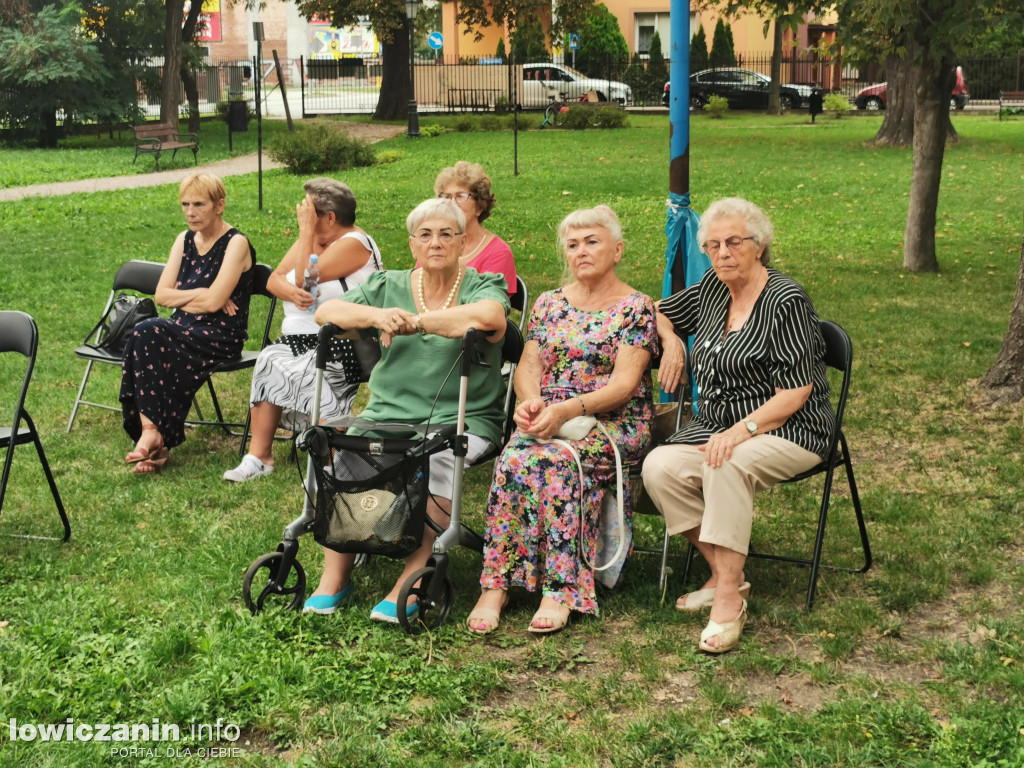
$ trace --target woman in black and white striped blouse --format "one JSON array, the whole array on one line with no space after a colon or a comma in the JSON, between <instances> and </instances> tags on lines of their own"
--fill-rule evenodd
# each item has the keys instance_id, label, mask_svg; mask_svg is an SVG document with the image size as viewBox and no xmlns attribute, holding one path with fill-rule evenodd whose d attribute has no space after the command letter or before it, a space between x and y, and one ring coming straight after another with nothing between
<instances>
[{"instance_id":1,"label":"woman in black and white striped blouse","mask_svg":"<svg viewBox=\"0 0 1024 768\"><path fill-rule=\"evenodd\" d=\"M701 634L700 649L717 654L735 647L747 617L746 597L751 587L742 574L750 540L754 493L813 467L824 459L834 419L824 361L825 348L816 311L800 284L767 266L774 233L770 220L756 205L735 197L714 202L702 217L697 236L713 265L700 282L660 302L661 325L669 321L680 336L695 335L691 361L698 388L698 416L648 456L642 472L649 495L664 516L670 533L683 533L708 561L712 574L702 589L678 598L677 609L691 612L711 607L709 624Z\"/></svg>"}]
</instances>

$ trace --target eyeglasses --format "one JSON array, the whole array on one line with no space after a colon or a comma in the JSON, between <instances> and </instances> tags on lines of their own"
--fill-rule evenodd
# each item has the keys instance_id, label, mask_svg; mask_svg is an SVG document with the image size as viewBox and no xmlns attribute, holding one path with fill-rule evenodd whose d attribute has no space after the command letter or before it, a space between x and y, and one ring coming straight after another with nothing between
<instances>
[{"instance_id":1,"label":"eyeglasses","mask_svg":"<svg viewBox=\"0 0 1024 768\"><path fill-rule=\"evenodd\" d=\"M474 196L468 192L461 192L456 194L442 193L437 196L442 199L453 200L460 205Z\"/></svg>"},{"instance_id":2,"label":"eyeglasses","mask_svg":"<svg viewBox=\"0 0 1024 768\"><path fill-rule=\"evenodd\" d=\"M722 245L724 244L731 253L737 253L745 240L756 240L751 236L742 237L736 236L731 236L724 241L712 240L707 241L702 245L702 250L709 255L717 255L720 251Z\"/></svg>"},{"instance_id":3,"label":"eyeglasses","mask_svg":"<svg viewBox=\"0 0 1024 768\"><path fill-rule=\"evenodd\" d=\"M451 230L443 230L436 232L424 229L411 236L421 244L426 245L430 244L436 236L442 246L447 247L451 245L456 237L460 237L463 233L458 233Z\"/></svg>"}]
</instances>

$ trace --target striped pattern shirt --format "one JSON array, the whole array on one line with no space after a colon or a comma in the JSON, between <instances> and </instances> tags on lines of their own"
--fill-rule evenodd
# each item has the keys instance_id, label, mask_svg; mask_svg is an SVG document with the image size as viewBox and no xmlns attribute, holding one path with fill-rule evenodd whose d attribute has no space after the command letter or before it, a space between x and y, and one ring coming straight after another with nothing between
<instances>
[{"instance_id":1,"label":"striped pattern shirt","mask_svg":"<svg viewBox=\"0 0 1024 768\"><path fill-rule=\"evenodd\" d=\"M775 395L775 389L794 389L814 384L809 400L779 428L770 432L826 458L834 418L824 360L825 346L815 309L801 285L770 267L768 281L742 329L724 334L730 302L729 288L709 269L700 282L662 301L659 308L672 322L680 336L696 335L690 358L698 388L698 414L667 442L697 445L705 443L711 435L725 430L740 422Z\"/></svg>"}]
</instances>

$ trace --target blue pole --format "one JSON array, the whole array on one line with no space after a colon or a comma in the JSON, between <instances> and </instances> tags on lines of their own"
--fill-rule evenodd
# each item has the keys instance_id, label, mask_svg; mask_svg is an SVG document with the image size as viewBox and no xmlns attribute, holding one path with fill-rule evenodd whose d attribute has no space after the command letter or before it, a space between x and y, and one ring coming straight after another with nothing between
<instances>
[{"instance_id":1,"label":"blue pole","mask_svg":"<svg viewBox=\"0 0 1024 768\"><path fill-rule=\"evenodd\" d=\"M700 217L690 208L689 150L690 131L689 120L690 91L689 86L690 71L689 50L690 41L689 24L690 15L689 0L671 0L670 13L670 141L669 192L666 228L667 241L665 274L663 280L662 296L666 297L698 282L710 266L710 261L699 248L695 238ZM691 370L691 391L695 410L697 393ZM691 336L686 347L691 347L693 340Z\"/></svg>"}]
</instances>

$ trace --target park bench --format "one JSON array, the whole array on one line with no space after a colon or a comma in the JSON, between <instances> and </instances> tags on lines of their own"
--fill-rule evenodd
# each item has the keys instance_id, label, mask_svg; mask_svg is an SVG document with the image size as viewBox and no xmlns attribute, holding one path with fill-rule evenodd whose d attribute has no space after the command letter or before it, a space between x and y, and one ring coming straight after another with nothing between
<instances>
[{"instance_id":1,"label":"park bench","mask_svg":"<svg viewBox=\"0 0 1024 768\"><path fill-rule=\"evenodd\" d=\"M999 98L999 119L1002 119L1004 108L1013 107L1024 107L1024 91L1001 91Z\"/></svg>"},{"instance_id":2,"label":"park bench","mask_svg":"<svg viewBox=\"0 0 1024 768\"><path fill-rule=\"evenodd\" d=\"M159 172L159 157L163 151L172 151L172 160L179 149L191 149L194 157L194 162L197 166L197 154L199 143L198 134L190 133L179 133L177 127L170 123L162 123L156 124L148 123L140 125L133 126L135 145L135 156L133 160L133 165L140 154L147 153L154 154L156 168Z\"/></svg>"}]
</instances>

